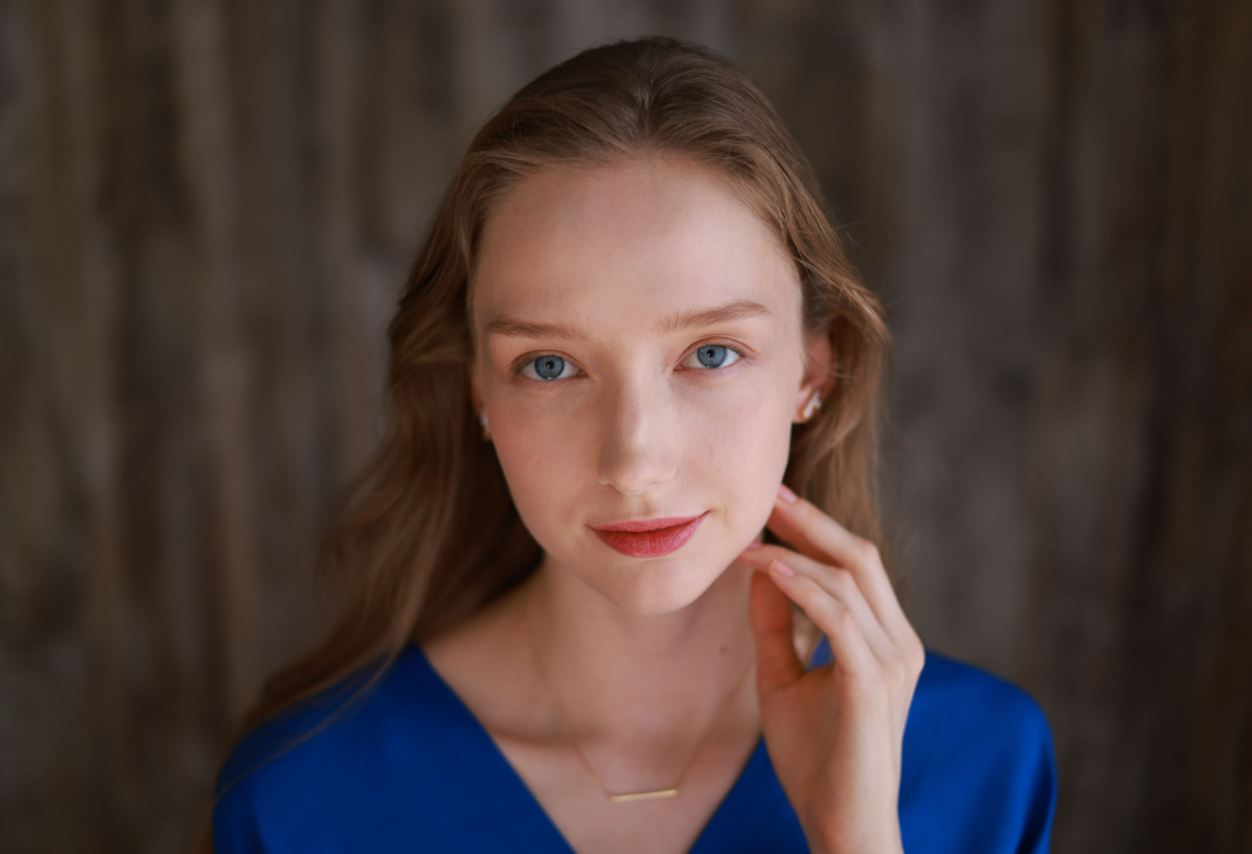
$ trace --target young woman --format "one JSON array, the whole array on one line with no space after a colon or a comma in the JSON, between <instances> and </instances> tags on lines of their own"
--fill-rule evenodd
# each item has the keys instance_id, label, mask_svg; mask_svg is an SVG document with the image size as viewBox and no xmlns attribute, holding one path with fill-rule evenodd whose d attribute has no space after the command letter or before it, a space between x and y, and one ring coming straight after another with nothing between
<instances>
[{"instance_id":1,"label":"young woman","mask_svg":"<svg viewBox=\"0 0 1252 854\"><path fill-rule=\"evenodd\" d=\"M219 771L206 846L221 851L633 851L1015 852L1047 850L1057 794L1049 725L1035 700L1009 681L924 648L897 599L875 503L876 404L890 340L879 301L858 280L832 228L812 171L760 91L722 56L693 43L653 37L594 47L553 68L520 90L476 135L441 204L390 325L389 426L374 459L357 480L326 554L344 611L320 647L271 678Z\"/></svg>"}]
</instances>

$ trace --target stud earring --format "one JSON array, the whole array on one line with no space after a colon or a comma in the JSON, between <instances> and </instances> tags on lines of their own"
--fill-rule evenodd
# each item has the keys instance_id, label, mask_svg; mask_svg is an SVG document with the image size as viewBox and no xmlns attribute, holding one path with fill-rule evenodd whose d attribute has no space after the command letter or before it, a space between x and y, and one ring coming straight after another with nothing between
<instances>
[{"instance_id":1,"label":"stud earring","mask_svg":"<svg viewBox=\"0 0 1252 854\"><path fill-rule=\"evenodd\" d=\"M479 418L482 429L482 438L486 441L490 441L490 433L488 429L487 420L485 414L479 412Z\"/></svg>"},{"instance_id":2,"label":"stud earring","mask_svg":"<svg viewBox=\"0 0 1252 854\"><path fill-rule=\"evenodd\" d=\"M820 395L816 392L811 396L802 413L802 423L810 420L816 410L820 410L822 405Z\"/></svg>"}]
</instances>

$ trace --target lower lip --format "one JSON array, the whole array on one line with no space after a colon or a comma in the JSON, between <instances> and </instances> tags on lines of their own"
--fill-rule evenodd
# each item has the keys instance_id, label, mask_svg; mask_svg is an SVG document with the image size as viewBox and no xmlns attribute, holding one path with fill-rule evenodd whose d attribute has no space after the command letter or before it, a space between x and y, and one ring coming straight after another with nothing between
<instances>
[{"instance_id":1,"label":"lower lip","mask_svg":"<svg viewBox=\"0 0 1252 854\"><path fill-rule=\"evenodd\" d=\"M604 542L617 551L628 556L641 557L652 557L661 556L674 552L685 544L695 533L706 514L701 515L682 525L645 532L595 531Z\"/></svg>"}]
</instances>

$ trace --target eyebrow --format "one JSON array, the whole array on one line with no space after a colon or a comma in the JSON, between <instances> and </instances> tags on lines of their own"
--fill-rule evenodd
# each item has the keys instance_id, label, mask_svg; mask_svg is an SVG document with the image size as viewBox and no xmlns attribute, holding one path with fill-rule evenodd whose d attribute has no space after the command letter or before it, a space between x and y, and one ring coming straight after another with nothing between
<instances>
[{"instance_id":1,"label":"eyebrow","mask_svg":"<svg viewBox=\"0 0 1252 854\"><path fill-rule=\"evenodd\" d=\"M746 298L710 308L675 313L664 319L658 328L658 334L667 334L687 328L712 325L750 317L771 315L771 310L759 302ZM486 325L486 333L510 337L564 339L586 341L590 336L570 324L529 322L499 314Z\"/></svg>"}]
</instances>

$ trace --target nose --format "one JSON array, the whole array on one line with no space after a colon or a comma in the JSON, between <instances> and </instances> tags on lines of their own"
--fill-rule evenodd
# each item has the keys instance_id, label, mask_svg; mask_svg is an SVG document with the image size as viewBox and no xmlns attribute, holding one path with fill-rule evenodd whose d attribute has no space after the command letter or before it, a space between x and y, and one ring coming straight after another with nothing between
<instances>
[{"instance_id":1,"label":"nose","mask_svg":"<svg viewBox=\"0 0 1252 854\"><path fill-rule=\"evenodd\" d=\"M679 439L673 403L660 383L653 387L640 382L623 386L606 400L604 408L603 440L599 463L599 483L613 487L624 495L646 494L673 479L676 471Z\"/></svg>"}]
</instances>

